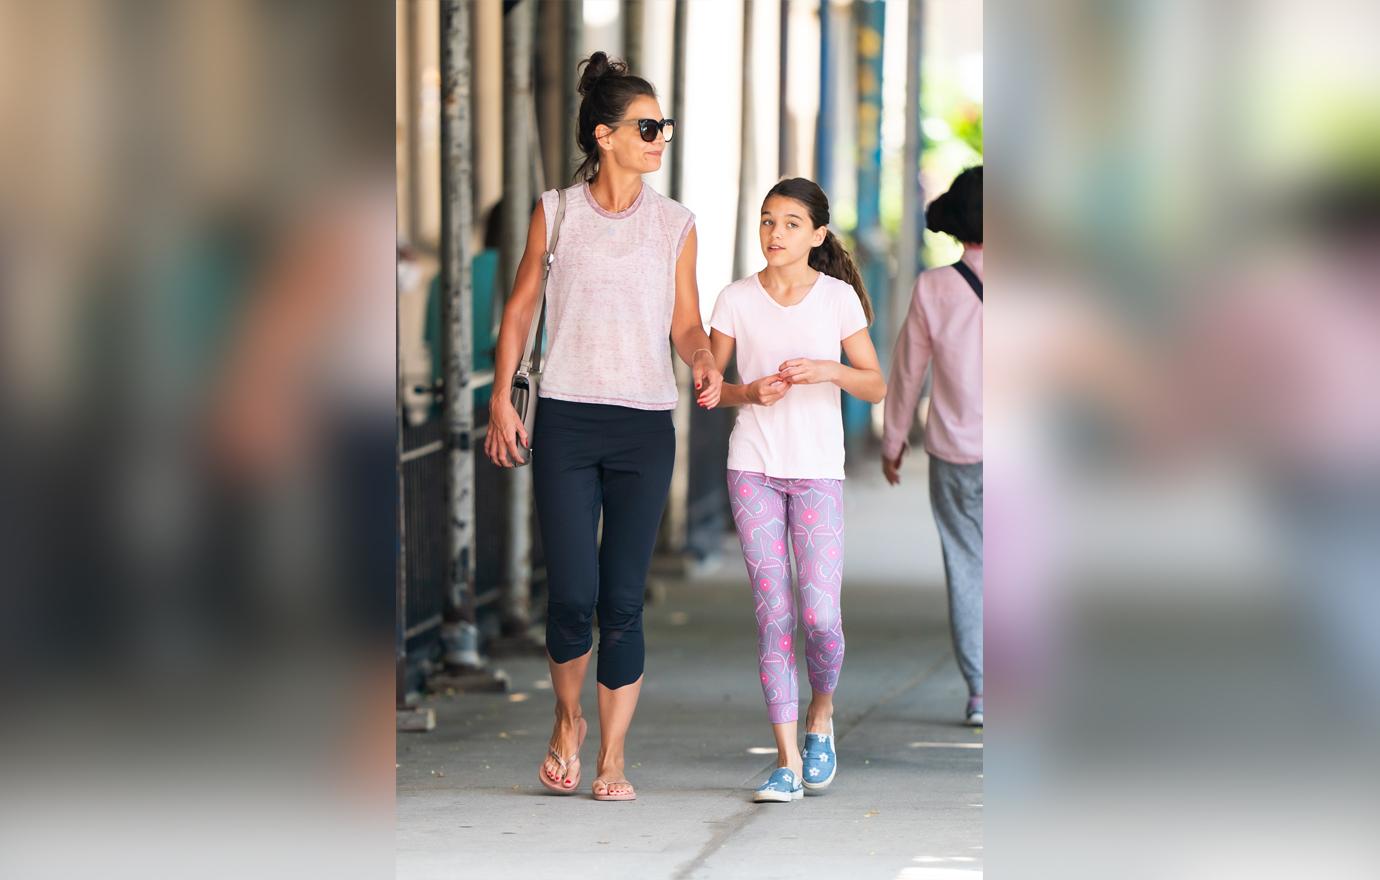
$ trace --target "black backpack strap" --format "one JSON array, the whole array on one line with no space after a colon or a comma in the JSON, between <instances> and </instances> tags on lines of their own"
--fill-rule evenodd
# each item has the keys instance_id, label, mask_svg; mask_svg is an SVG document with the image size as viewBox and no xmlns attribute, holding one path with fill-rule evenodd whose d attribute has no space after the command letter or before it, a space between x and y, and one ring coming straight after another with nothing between
<instances>
[{"instance_id":1,"label":"black backpack strap","mask_svg":"<svg viewBox=\"0 0 1380 880\"><path fill-rule=\"evenodd\" d=\"M981 302L983 299L983 283L977 276L970 267L961 260L951 265L967 282L976 294Z\"/></svg>"}]
</instances>

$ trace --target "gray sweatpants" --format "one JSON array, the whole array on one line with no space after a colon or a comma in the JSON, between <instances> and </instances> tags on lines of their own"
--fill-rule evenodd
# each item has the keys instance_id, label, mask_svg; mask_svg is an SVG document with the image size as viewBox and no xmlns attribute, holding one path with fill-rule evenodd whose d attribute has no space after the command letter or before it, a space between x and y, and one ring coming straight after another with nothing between
<instances>
[{"instance_id":1,"label":"gray sweatpants","mask_svg":"<svg viewBox=\"0 0 1380 880\"><path fill-rule=\"evenodd\" d=\"M971 695L983 694L983 463L955 464L930 456L929 487L931 503L942 547L949 599L951 629L957 661Z\"/></svg>"}]
</instances>

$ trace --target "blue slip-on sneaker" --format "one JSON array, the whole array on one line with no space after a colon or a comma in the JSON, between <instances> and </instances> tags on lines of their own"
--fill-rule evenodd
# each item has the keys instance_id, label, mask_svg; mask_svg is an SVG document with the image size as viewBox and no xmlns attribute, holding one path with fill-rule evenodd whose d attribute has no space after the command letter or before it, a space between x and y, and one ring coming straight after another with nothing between
<instances>
[{"instance_id":1,"label":"blue slip-on sneaker","mask_svg":"<svg viewBox=\"0 0 1380 880\"><path fill-rule=\"evenodd\" d=\"M827 788L834 779L837 769L837 759L834 745L833 724L831 719L829 734L806 733L803 757L803 787L812 791L819 791Z\"/></svg>"},{"instance_id":2,"label":"blue slip-on sneaker","mask_svg":"<svg viewBox=\"0 0 1380 880\"><path fill-rule=\"evenodd\" d=\"M754 802L761 803L786 803L804 798L804 790L794 772L788 768L778 768L772 773L767 782L757 789L754 795Z\"/></svg>"}]
</instances>

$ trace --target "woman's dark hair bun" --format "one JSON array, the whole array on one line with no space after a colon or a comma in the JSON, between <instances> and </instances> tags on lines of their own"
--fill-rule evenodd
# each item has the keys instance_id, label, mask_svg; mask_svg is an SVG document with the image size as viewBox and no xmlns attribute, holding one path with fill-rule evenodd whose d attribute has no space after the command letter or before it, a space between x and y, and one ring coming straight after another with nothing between
<instances>
[{"instance_id":1,"label":"woman's dark hair bun","mask_svg":"<svg viewBox=\"0 0 1380 880\"><path fill-rule=\"evenodd\" d=\"M982 205L983 167L979 165L965 170L956 177L948 191L931 202L926 211L926 227L930 230L951 235L963 243L979 244L983 243L983 218Z\"/></svg>"},{"instance_id":2,"label":"woman's dark hair bun","mask_svg":"<svg viewBox=\"0 0 1380 880\"><path fill-rule=\"evenodd\" d=\"M623 76L629 73L626 63L620 60L612 59L603 51L596 51L587 59L582 62L583 70L577 88L578 93L582 96L587 96L594 90L600 80L607 76Z\"/></svg>"},{"instance_id":3,"label":"woman's dark hair bun","mask_svg":"<svg viewBox=\"0 0 1380 880\"><path fill-rule=\"evenodd\" d=\"M581 98L577 121L576 143L584 157L575 175L577 179L591 181L597 175L600 163L600 153L594 133L599 124L614 126L621 120L630 103L638 96L656 97L655 89L644 79L631 73L626 63L617 59L611 59L604 51L597 51L579 63L582 70L577 88Z\"/></svg>"}]
</instances>

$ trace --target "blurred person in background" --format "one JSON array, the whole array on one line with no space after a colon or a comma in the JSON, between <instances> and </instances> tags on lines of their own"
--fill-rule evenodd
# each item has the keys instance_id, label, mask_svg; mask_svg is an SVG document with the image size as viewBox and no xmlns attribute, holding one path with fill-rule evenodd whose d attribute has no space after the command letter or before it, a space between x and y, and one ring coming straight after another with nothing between
<instances>
[{"instance_id":1,"label":"blurred person in background","mask_svg":"<svg viewBox=\"0 0 1380 880\"><path fill-rule=\"evenodd\" d=\"M397 400L396 330L397 308L396 188L389 166L376 161L390 146L391 85L365 71L341 81L335 96L340 108L334 130L348 149L332 163L333 176L305 183L294 208L281 219L275 240L248 284L242 307L225 318L228 340L211 390L208 441L218 476L238 483L264 500L284 501L279 493L295 481L311 482L311 504L286 552L289 557L306 555L311 573L321 578L356 622L391 637L395 572ZM330 49L348 58L374 39L365 25L355 25L336 38Z\"/></svg>"},{"instance_id":2,"label":"blurred person in background","mask_svg":"<svg viewBox=\"0 0 1380 880\"><path fill-rule=\"evenodd\" d=\"M596 671L601 743L592 795L602 801L632 801L637 793L624 774L625 742L641 689L645 657L642 623L646 576L670 485L676 444L672 416L679 394L666 348L669 336L677 353L693 370L695 389L716 399L722 382L701 320L695 276L696 235L691 211L647 187L641 175L658 170L675 121L664 119L652 85L600 51L583 61L576 140L585 157L573 186L544 193L532 216L526 249L503 314L496 355L496 375L484 451L499 467L511 467L531 454L536 507L549 576L546 644L556 704L553 734L537 777L546 788L561 793L575 792L581 777L579 753L587 730L580 697L593 647L592 621L597 609L600 634ZM543 364L534 434L530 438L510 398L511 385L539 307L543 258L564 196L564 210L546 291L550 346Z\"/></svg>"},{"instance_id":3,"label":"blurred person in background","mask_svg":"<svg viewBox=\"0 0 1380 880\"><path fill-rule=\"evenodd\" d=\"M925 430L925 448L929 455L930 498L942 547L949 601L951 630L958 663L969 692L965 715L968 725L983 725L983 334L983 263L982 166L962 171L948 191L933 201L926 211L927 229L952 235L965 247L958 263L921 272L916 283L907 316L896 343L886 403L882 450L882 471L890 485L899 485L901 462L908 448L906 440L916 416L926 369L934 361L932 402Z\"/></svg>"},{"instance_id":4,"label":"blurred person in background","mask_svg":"<svg viewBox=\"0 0 1380 880\"><path fill-rule=\"evenodd\" d=\"M264 592L264 581L298 651L330 646L348 668L350 721L345 726L344 758L352 763L349 783L381 798L391 791L390 751L394 681L390 662L397 560L397 266L392 83L379 69L390 60L377 47L378 12L361 7L342 15L343 24L318 50L339 61L329 95L335 112L327 135L339 149L329 162L299 176L297 199L279 221L274 242L247 283L243 306L224 320L228 339L208 396L206 441L213 480L246 503L256 519L250 550L255 560L243 589Z\"/></svg>"},{"instance_id":5,"label":"blurred person in background","mask_svg":"<svg viewBox=\"0 0 1380 880\"><path fill-rule=\"evenodd\" d=\"M1268 517L1284 551L1284 577L1333 702L1329 710L1374 725L1380 721L1380 640L1375 638L1375 621L1380 618L1380 410L1375 391L1380 365L1380 172L1336 167L1294 189L1262 231L1264 243L1245 271L1234 271L1192 309L1178 356L1185 417L1175 420L1181 435L1243 457L1259 472ZM1290 246L1280 246L1279 233L1294 236Z\"/></svg>"},{"instance_id":6,"label":"blurred person in background","mask_svg":"<svg viewBox=\"0 0 1380 880\"><path fill-rule=\"evenodd\" d=\"M339 807L364 800L391 807L393 516L394 71L391 8L362 0L295 3L6 3L0 30L3 103L20 111L4 129L7 193L20 195L14 228L6 197L0 227L19 230L26 289L5 317L5 351L24 358L0 397L28 409L0 420L21 435L23 481L7 498L24 518L5 586L34 596L23 617L7 621L36 651L21 676L28 694L7 716L12 765L5 768L8 834L0 874L20 877L31 864L54 876L166 873L205 862L206 843L231 827L237 844L217 865L226 875L268 876L289 862L308 875L342 876L377 853L374 836ZM54 834L81 837L82 847L49 847ZM331 864L302 868L297 856Z\"/></svg>"}]
</instances>

